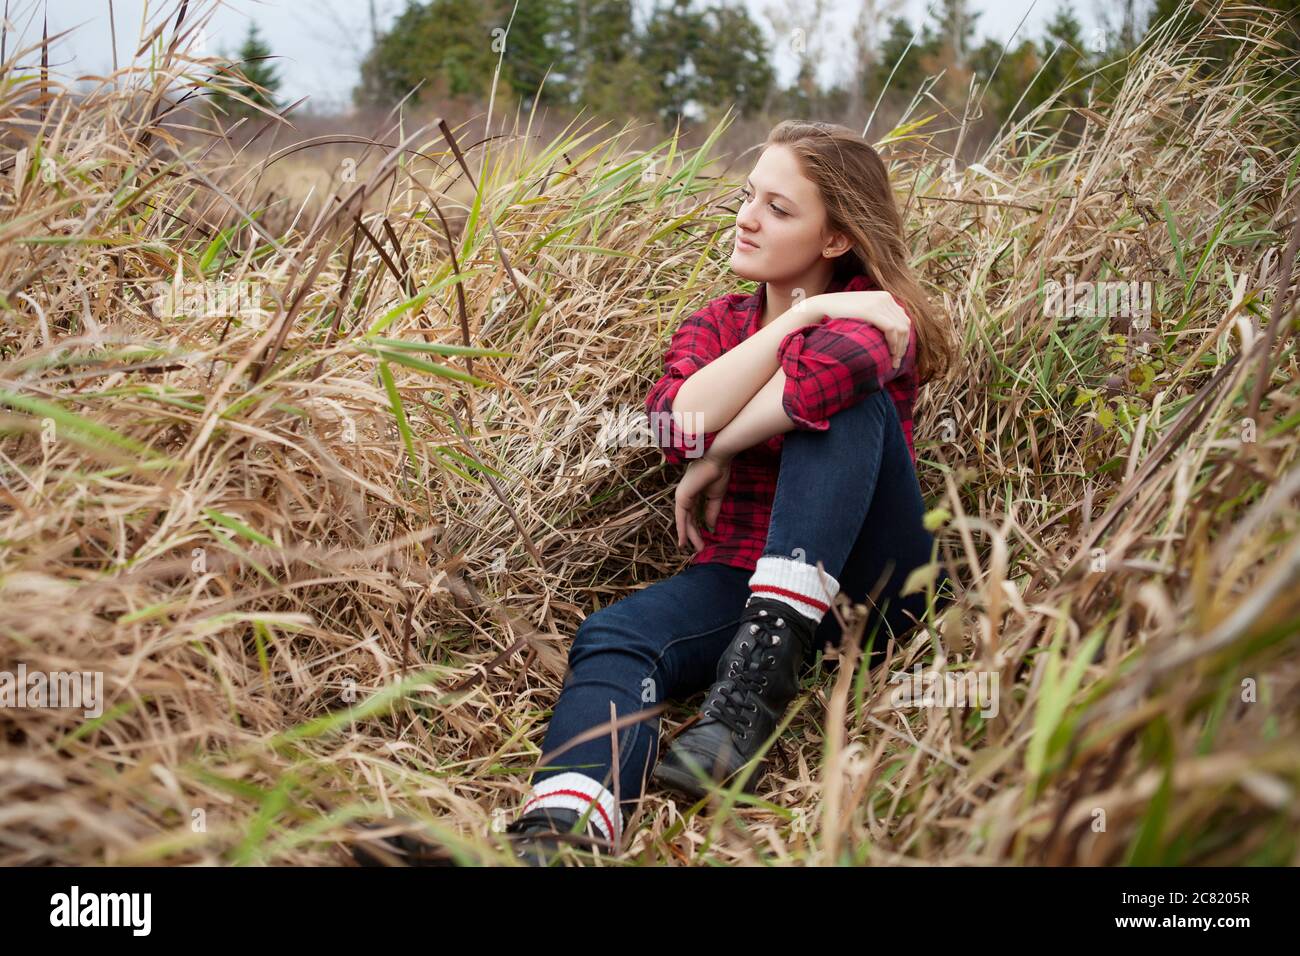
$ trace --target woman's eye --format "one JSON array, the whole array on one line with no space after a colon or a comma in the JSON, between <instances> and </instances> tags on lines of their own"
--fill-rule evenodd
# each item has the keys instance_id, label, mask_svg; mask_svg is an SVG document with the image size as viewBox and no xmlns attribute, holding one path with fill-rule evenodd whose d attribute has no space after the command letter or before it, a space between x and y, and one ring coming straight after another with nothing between
<instances>
[{"instance_id":1,"label":"woman's eye","mask_svg":"<svg viewBox=\"0 0 1300 956\"><path fill-rule=\"evenodd\" d=\"M741 193L745 198L746 203L753 198L753 194L748 188L741 188ZM774 204L769 203L770 208L779 215L784 216L789 215L783 210Z\"/></svg>"}]
</instances>

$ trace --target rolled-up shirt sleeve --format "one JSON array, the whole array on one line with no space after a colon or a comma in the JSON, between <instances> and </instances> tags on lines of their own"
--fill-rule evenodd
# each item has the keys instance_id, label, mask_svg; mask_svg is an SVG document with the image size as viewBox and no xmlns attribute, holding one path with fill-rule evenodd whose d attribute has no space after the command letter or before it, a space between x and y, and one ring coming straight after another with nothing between
<instances>
[{"instance_id":1,"label":"rolled-up shirt sleeve","mask_svg":"<svg viewBox=\"0 0 1300 956\"><path fill-rule=\"evenodd\" d=\"M644 402L653 440L670 464L682 464L685 460L698 458L707 452L718 432L697 433L689 427L693 424L688 414L680 426L672 414L673 401L686 379L719 356L722 351L715 306L711 303L684 320L674 333L664 356L664 373L651 387Z\"/></svg>"},{"instance_id":2,"label":"rolled-up shirt sleeve","mask_svg":"<svg viewBox=\"0 0 1300 956\"><path fill-rule=\"evenodd\" d=\"M914 368L916 356L916 332L913 324L905 354L898 368L894 369L884 334L873 325L861 319L824 317L820 323L804 327L786 335L778 348L779 363L786 376L782 399L783 408L798 430L828 430L830 417L884 387L886 383Z\"/></svg>"}]
</instances>

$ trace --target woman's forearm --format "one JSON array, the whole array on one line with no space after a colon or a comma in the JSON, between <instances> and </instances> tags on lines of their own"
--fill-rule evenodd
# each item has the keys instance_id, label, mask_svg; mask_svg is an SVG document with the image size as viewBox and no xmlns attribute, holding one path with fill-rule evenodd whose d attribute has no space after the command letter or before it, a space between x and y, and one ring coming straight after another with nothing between
<instances>
[{"instance_id":1,"label":"woman's forearm","mask_svg":"<svg viewBox=\"0 0 1300 956\"><path fill-rule=\"evenodd\" d=\"M820 310L822 295L805 298L800 306L793 307L748 338L691 375L682 385L674 399L672 410L684 431L687 421L700 433L719 431L731 421L772 377L779 365L778 348L785 337L794 331L817 322L826 313Z\"/></svg>"},{"instance_id":2,"label":"woman's forearm","mask_svg":"<svg viewBox=\"0 0 1300 956\"><path fill-rule=\"evenodd\" d=\"M787 377L783 369L778 368L772 376L751 399L715 437L707 456L719 460L729 460L740 452L763 442L775 435L794 429L795 424L783 409L783 395Z\"/></svg>"},{"instance_id":3,"label":"woman's forearm","mask_svg":"<svg viewBox=\"0 0 1300 956\"><path fill-rule=\"evenodd\" d=\"M805 306L815 300L814 306L818 316L827 315L833 318L858 318L868 315L875 306L876 299L881 293L877 290L862 290L828 293L823 293L805 300Z\"/></svg>"}]
</instances>

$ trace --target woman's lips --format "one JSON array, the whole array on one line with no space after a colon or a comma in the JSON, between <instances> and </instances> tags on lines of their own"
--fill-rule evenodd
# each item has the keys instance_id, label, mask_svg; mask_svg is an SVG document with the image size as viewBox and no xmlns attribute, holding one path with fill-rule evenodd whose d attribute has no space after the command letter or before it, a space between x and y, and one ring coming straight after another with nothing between
<instances>
[{"instance_id":1,"label":"woman's lips","mask_svg":"<svg viewBox=\"0 0 1300 956\"><path fill-rule=\"evenodd\" d=\"M740 237L737 237L736 242L737 248L747 251L757 250L759 247L751 242Z\"/></svg>"}]
</instances>

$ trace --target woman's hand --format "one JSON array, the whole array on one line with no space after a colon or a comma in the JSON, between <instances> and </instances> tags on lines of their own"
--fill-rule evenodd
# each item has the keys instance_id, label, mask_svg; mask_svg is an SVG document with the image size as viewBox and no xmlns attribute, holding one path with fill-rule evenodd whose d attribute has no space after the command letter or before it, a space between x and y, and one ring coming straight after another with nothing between
<instances>
[{"instance_id":1,"label":"woman's hand","mask_svg":"<svg viewBox=\"0 0 1300 956\"><path fill-rule=\"evenodd\" d=\"M696 511L702 501L704 505L704 524L711 533L714 529L729 480L732 459L721 455L706 454L701 457L690 461L676 489L675 513L679 547L684 547L688 537L698 553L705 546L697 524Z\"/></svg>"},{"instance_id":2,"label":"woman's hand","mask_svg":"<svg viewBox=\"0 0 1300 956\"><path fill-rule=\"evenodd\" d=\"M805 298L801 307L811 315L827 315L833 318L855 318L873 325L884 334L893 362L893 368L898 368L906 351L910 336L911 320L891 293L880 290L862 290L819 294Z\"/></svg>"}]
</instances>

